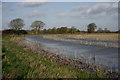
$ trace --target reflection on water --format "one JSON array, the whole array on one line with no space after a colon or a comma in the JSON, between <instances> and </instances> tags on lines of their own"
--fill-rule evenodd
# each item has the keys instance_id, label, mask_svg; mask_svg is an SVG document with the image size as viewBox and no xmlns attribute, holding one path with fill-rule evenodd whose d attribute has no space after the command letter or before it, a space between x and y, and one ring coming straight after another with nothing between
<instances>
[{"instance_id":1,"label":"reflection on water","mask_svg":"<svg viewBox=\"0 0 120 80\"><path fill-rule=\"evenodd\" d=\"M40 42L42 46L43 49L48 50L54 53L64 56L72 58L78 58L83 59L81 60L85 63L86 62L90 62L90 64L95 65L103 65L103 68L111 67L114 69L112 70L117 70L118 68L118 48L109 48L97 46L87 45L80 44L69 42L57 41L55 40L43 39L42 36L39 36L35 37L29 37L25 38L28 39Z\"/></svg>"}]
</instances>

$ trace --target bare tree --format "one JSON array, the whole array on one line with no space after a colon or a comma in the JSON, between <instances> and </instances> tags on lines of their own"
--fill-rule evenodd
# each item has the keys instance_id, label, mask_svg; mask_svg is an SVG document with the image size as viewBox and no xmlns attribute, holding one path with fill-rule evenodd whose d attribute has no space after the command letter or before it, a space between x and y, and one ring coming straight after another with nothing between
<instances>
[{"instance_id":1,"label":"bare tree","mask_svg":"<svg viewBox=\"0 0 120 80\"><path fill-rule=\"evenodd\" d=\"M40 29L44 27L45 23L41 21L35 21L31 24L31 28L34 28L36 31L37 34L40 30Z\"/></svg>"},{"instance_id":2,"label":"bare tree","mask_svg":"<svg viewBox=\"0 0 120 80\"><path fill-rule=\"evenodd\" d=\"M11 29L18 30L22 29L24 25L25 25L23 20L21 18L17 18L12 20L11 20L9 24L9 26Z\"/></svg>"}]
</instances>

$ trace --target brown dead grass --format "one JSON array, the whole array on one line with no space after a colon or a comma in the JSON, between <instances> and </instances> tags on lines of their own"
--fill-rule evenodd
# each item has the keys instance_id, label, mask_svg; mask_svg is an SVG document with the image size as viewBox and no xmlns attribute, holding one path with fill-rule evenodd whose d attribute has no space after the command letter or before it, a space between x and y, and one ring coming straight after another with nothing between
<instances>
[{"instance_id":1,"label":"brown dead grass","mask_svg":"<svg viewBox=\"0 0 120 80\"><path fill-rule=\"evenodd\" d=\"M100 40L113 41L118 41L118 34L116 33L96 33L92 34L78 34L74 35L76 34L71 35L73 34L69 35L65 35L63 36L68 37L80 39L87 39L96 40Z\"/></svg>"}]
</instances>

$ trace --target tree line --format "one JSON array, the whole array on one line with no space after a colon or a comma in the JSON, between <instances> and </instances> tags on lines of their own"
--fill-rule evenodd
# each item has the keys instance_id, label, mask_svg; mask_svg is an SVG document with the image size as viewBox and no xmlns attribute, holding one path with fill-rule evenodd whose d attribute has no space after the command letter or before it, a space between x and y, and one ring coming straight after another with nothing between
<instances>
[{"instance_id":1,"label":"tree line","mask_svg":"<svg viewBox=\"0 0 120 80\"><path fill-rule=\"evenodd\" d=\"M47 34L62 34L71 33L72 34L80 32L80 30L74 27L74 26L70 28L66 27L54 28L56 27L47 29L40 30L40 33ZM36 32L33 30L32 30L32 31Z\"/></svg>"},{"instance_id":2,"label":"tree line","mask_svg":"<svg viewBox=\"0 0 120 80\"><path fill-rule=\"evenodd\" d=\"M70 28L66 27L54 28L56 27L49 29L42 29L45 25L45 23L41 21L35 21L29 26L33 29L29 32L36 34L41 33L47 34L45 33L51 34L49 33L54 34L62 34L71 33L72 34L81 32L83 32L73 26ZM27 31L25 32L26 31L21 29L25 26L24 20L20 19L22 18L17 18L12 20L11 20L8 26L9 26L12 31L13 29L13 33L20 34L20 33L27 34ZM100 28L96 31L94 30L98 27L97 26L95 23L91 23L87 25L87 31L85 32L89 33L93 33L96 32L100 33L107 32L112 32L106 28L104 30L101 28ZM9 31L5 31L9 33L10 30L7 30ZM116 32L120 32L120 30L118 31Z\"/></svg>"}]
</instances>

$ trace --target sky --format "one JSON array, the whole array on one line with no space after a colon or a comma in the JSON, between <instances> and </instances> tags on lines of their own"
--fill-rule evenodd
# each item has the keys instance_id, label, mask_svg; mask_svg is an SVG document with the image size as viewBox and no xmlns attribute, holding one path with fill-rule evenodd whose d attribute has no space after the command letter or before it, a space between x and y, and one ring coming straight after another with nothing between
<instances>
[{"instance_id":1,"label":"sky","mask_svg":"<svg viewBox=\"0 0 120 80\"><path fill-rule=\"evenodd\" d=\"M90 23L94 23L97 25L97 29L100 28L104 29L105 28L110 29L108 30L114 31L118 30L118 3L116 2L106 2L109 1L113 1L111 0L104 0L105 2L101 1L103 2L47 2L46 0L42 0L42 2L31 2L33 1L29 2L8 2L4 0L1 5L0 8L2 8L2 11L0 11L0 14L2 14L2 29L8 29L8 25L11 20L18 18L20 18L24 20L25 25L23 29L31 29L30 27L31 23L37 20L43 21L46 24L44 28L49 29L47 28L60 27L65 26L70 27L74 26L79 29L82 30L87 30L87 25ZM29 0L25 0L27 1Z\"/></svg>"},{"instance_id":2,"label":"sky","mask_svg":"<svg viewBox=\"0 0 120 80\"><path fill-rule=\"evenodd\" d=\"M3 2L118 2L120 0L0 0Z\"/></svg>"}]
</instances>

